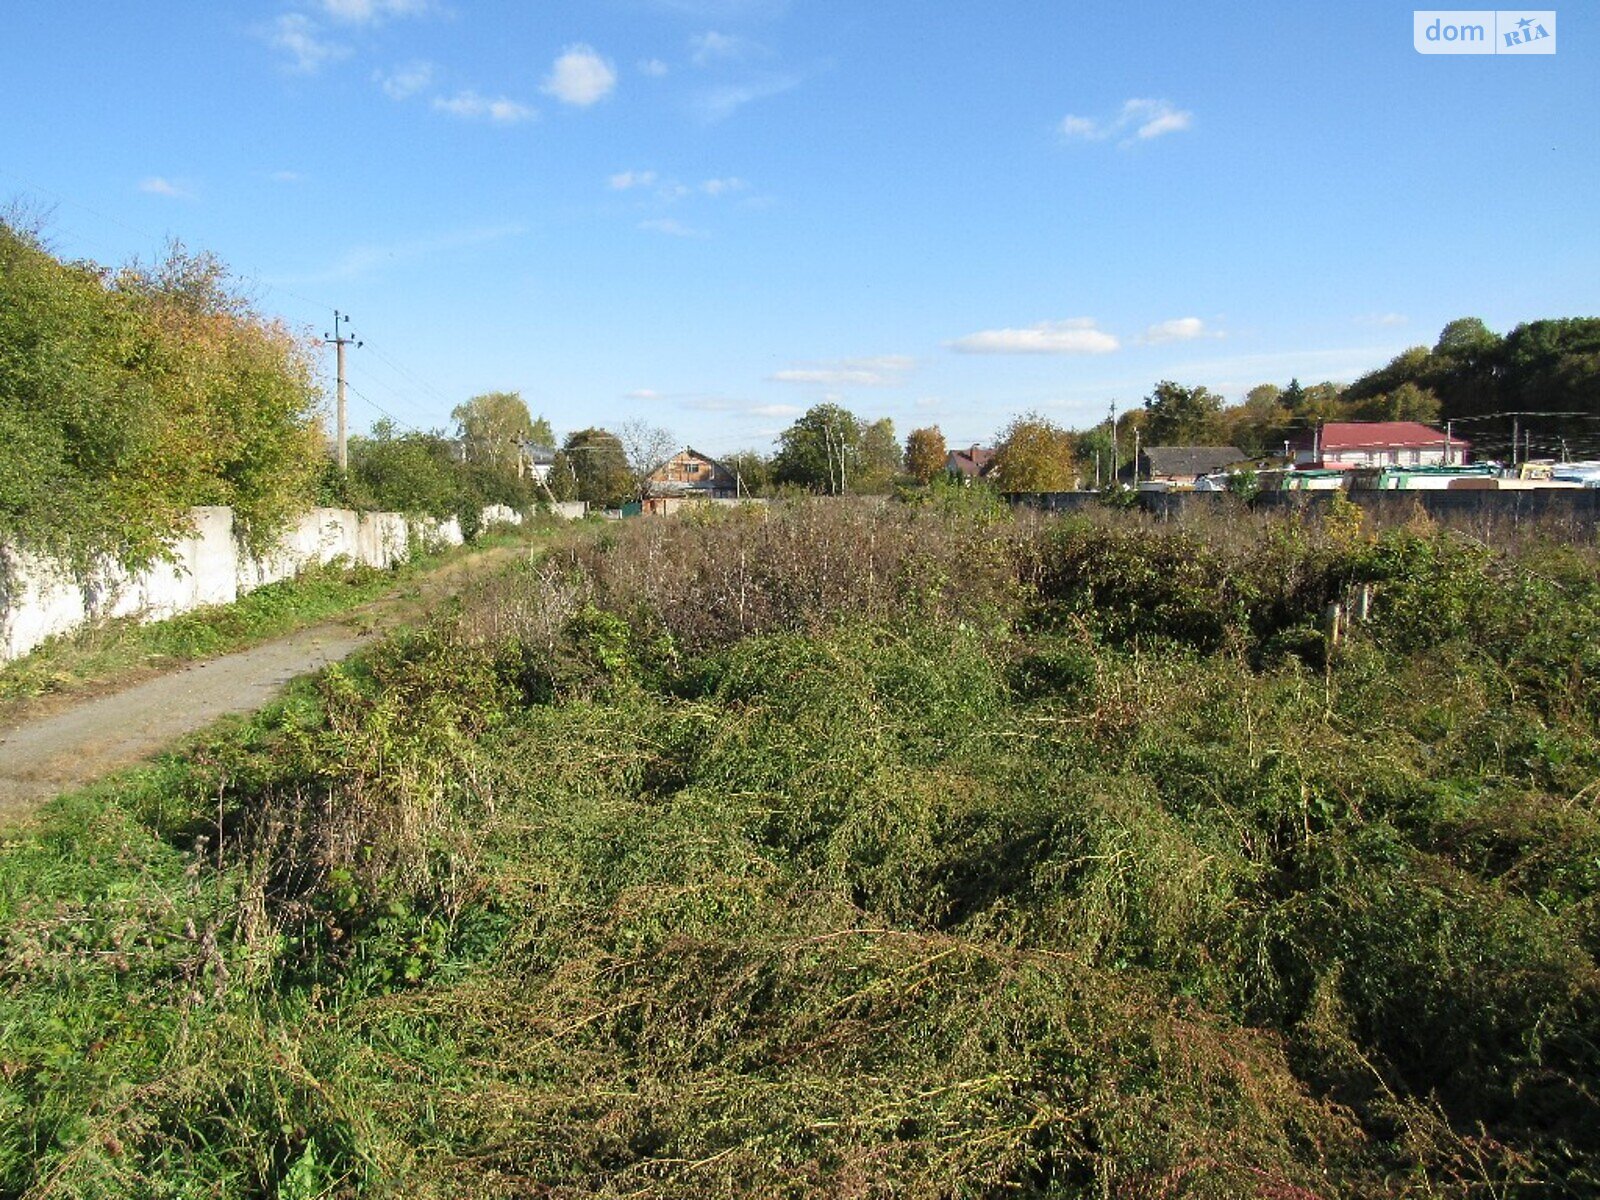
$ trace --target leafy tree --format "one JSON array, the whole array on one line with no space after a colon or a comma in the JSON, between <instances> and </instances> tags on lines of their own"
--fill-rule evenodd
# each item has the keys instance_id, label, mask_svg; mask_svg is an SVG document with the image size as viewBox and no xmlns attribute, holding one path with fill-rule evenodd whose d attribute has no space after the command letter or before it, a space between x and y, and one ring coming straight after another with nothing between
<instances>
[{"instance_id":1,"label":"leafy tree","mask_svg":"<svg viewBox=\"0 0 1600 1200\"><path fill-rule=\"evenodd\" d=\"M1015 419L1001 432L992 469L1001 490L1007 492L1040 492L1076 490L1078 477L1074 435L1035 412Z\"/></svg>"},{"instance_id":2,"label":"leafy tree","mask_svg":"<svg viewBox=\"0 0 1600 1200\"><path fill-rule=\"evenodd\" d=\"M1148 420L1147 430L1149 445L1199 445L1217 442L1220 429L1219 417L1223 406L1223 398L1202 386L1186 388L1172 381L1160 381L1145 400L1144 405Z\"/></svg>"},{"instance_id":3,"label":"leafy tree","mask_svg":"<svg viewBox=\"0 0 1600 1200\"><path fill-rule=\"evenodd\" d=\"M185 529L192 505L231 504L250 544L263 547L293 514L313 502L323 452L310 347L280 323L257 314L217 258L172 244L159 262L113 271L56 260L35 233L0 221L0 488L0 538L62 555L83 571L107 554L132 567L149 562Z\"/></svg>"},{"instance_id":4,"label":"leafy tree","mask_svg":"<svg viewBox=\"0 0 1600 1200\"><path fill-rule=\"evenodd\" d=\"M468 461L514 470L520 461L520 443L537 442L535 424L526 404L518 392L489 392L474 397L453 409L451 414ZM549 435L548 423L541 432Z\"/></svg>"},{"instance_id":5,"label":"leafy tree","mask_svg":"<svg viewBox=\"0 0 1600 1200\"><path fill-rule=\"evenodd\" d=\"M829 494L841 494L854 482L860 459L861 429L857 418L845 408L829 403L815 405L780 435L780 449L773 461L774 481Z\"/></svg>"},{"instance_id":6,"label":"leafy tree","mask_svg":"<svg viewBox=\"0 0 1600 1200\"><path fill-rule=\"evenodd\" d=\"M904 466L906 472L922 484L926 485L945 472L948 458L948 451L941 429L936 426L912 430L905 441Z\"/></svg>"},{"instance_id":7,"label":"leafy tree","mask_svg":"<svg viewBox=\"0 0 1600 1200\"><path fill-rule=\"evenodd\" d=\"M1349 405L1347 415L1352 419L1366 421L1414 421L1432 424L1440 418L1441 408L1439 397L1431 390L1407 381L1393 390Z\"/></svg>"},{"instance_id":8,"label":"leafy tree","mask_svg":"<svg viewBox=\"0 0 1600 1200\"><path fill-rule=\"evenodd\" d=\"M854 485L855 491L880 492L887 490L901 470L903 455L890 418L883 418L862 429L858 450L859 471Z\"/></svg>"},{"instance_id":9,"label":"leafy tree","mask_svg":"<svg viewBox=\"0 0 1600 1200\"><path fill-rule=\"evenodd\" d=\"M772 483L772 468L770 459L755 450L744 449L722 457L720 461L735 474L740 495L761 495L766 493Z\"/></svg>"},{"instance_id":10,"label":"leafy tree","mask_svg":"<svg viewBox=\"0 0 1600 1200\"><path fill-rule=\"evenodd\" d=\"M571 481L570 498L580 499L600 508L615 508L626 502L635 493L634 480L623 445L616 435L604 429L592 427L568 434L555 468L566 472Z\"/></svg>"}]
</instances>

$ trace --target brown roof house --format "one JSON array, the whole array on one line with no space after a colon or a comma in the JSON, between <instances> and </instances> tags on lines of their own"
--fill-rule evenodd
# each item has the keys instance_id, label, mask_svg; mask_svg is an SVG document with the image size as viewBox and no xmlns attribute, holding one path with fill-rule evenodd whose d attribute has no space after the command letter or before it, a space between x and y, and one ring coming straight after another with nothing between
<instances>
[{"instance_id":1,"label":"brown roof house","mask_svg":"<svg viewBox=\"0 0 1600 1200\"><path fill-rule=\"evenodd\" d=\"M1248 456L1234 446L1158 446L1148 448L1140 453L1139 478L1141 482L1163 483L1173 488L1191 489L1202 479L1248 462Z\"/></svg>"},{"instance_id":2,"label":"brown roof house","mask_svg":"<svg viewBox=\"0 0 1600 1200\"><path fill-rule=\"evenodd\" d=\"M685 447L652 471L646 479L647 494L643 504L643 511L659 515L673 511L684 503L705 500L731 500L737 498L740 484L734 472L722 463L689 447Z\"/></svg>"},{"instance_id":3,"label":"brown roof house","mask_svg":"<svg viewBox=\"0 0 1600 1200\"><path fill-rule=\"evenodd\" d=\"M1303 431L1295 440L1294 461L1296 468L1329 468L1401 466L1454 466L1468 462L1471 443L1425 424L1409 421L1384 422L1328 422L1316 429Z\"/></svg>"},{"instance_id":4,"label":"brown roof house","mask_svg":"<svg viewBox=\"0 0 1600 1200\"><path fill-rule=\"evenodd\" d=\"M996 453L994 449L974 445L964 450L951 450L947 455L946 469L955 478L965 483L986 477L990 470Z\"/></svg>"}]
</instances>

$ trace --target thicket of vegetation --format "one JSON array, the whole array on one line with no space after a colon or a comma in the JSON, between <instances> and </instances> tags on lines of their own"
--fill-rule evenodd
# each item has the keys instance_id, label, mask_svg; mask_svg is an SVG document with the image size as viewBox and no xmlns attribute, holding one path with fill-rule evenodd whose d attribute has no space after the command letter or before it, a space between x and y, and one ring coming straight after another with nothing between
<instances>
[{"instance_id":1,"label":"thicket of vegetation","mask_svg":"<svg viewBox=\"0 0 1600 1200\"><path fill-rule=\"evenodd\" d=\"M244 733L64 807L0 857L0 1193L35 1196L166 1195L1436 1197L1593 1194L1600 1185L1600 690L1600 581L1594 549L1528 543L1501 554L1423 523L1376 534L1338 502L1325 515L1153 526L1126 514L1034 525L994 513L814 504L620 527L486 582L454 613L316 681ZM1369 588L1371 618L1331 649L1319 623L1325 604Z\"/></svg>"},{"instance_id":2,"label":"thicket of vegetation","mask_svg":"<svg viewBox=\"0 0 1600 1200\"><path fill-rule=\"evenodd\" d=\"M316 389L305 344L284 326L253 311L216 259L174 246L163 262L111 271L92 264L62 262L19 222L0 222L0 539L53 551L80 566L106 554L131 564L147 562L182 528L192 505L231 505L253 544L265 543L292 515L312 502L322 459Z\"/></svg>"}]
</instances>

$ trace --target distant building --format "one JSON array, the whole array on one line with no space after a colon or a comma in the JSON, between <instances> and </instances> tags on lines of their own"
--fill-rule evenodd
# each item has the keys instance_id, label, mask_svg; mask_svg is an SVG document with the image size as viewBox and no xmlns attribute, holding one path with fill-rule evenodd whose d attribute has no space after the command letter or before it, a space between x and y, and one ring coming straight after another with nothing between
<instances>
[{"instance_id":1,"label":"distant building","mask_svg":"<svg viewBox=\"0 0 1600 1200\"><path fill-rule=\"evenodd\" d=\"M737 475L722 463L689 447L685 447L650 473L646 480L648 499L736 499L740 485Z\"/></svg>"},{"instance_id":2,"label":"distant building","mask_svg":"<svg viewBox=\"0 0 1600 1200\"><path fill-rule=\"evenodd\" d=\"M1146 449L1140 453L1139 477L1142 482L1164 483L1174 488L1193 488L1200 479L1249 462L1248 456L1234 446L1159 446Z\"/></svg>"},{"instance_id":3,"label":"distant building","mask_svg":"<svg viewBox=\"0 0 1600 1200\"><path fill-rule=\"evenodd\" d=\"M1392 421L1388 422L1330 422L1300 434L1293 444L1295 468L1300 469L1400 466L1443 466L1464 464L1470 457L1470 443L1458 437L1447 436L1446 432L1418 422Z\"/></svg>"},{"instance_id":4,"label":"distant building","mask_svg":"<svg viewBox=\"0 0 1600 1200\"><path fill-rule=\"evenodd\" d=\"M965 450L952 450L947 455L946 468L949 473L963 482L968 482L986 477L990 470L996 453L994 449L974 445Z\"/></svg>"},{"instance_id":5,"label":"distant building","mask_svg":"<svg viewBox=\"0 0 1600 1200\"><path fill-rule=\"evenodd\" d=\"M549 474L554 463L556 451L553 447L543 446L528 442L518 442L518 476L531 475L540 484L547 485Z\"/></svg>"}]
</instances>

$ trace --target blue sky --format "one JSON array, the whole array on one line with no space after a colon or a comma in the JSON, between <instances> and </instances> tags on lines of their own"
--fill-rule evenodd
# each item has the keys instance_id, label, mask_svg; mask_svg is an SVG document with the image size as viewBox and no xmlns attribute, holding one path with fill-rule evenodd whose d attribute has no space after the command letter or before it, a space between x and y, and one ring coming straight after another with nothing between
<instances>
[{"instance_id":1,"label":"blue sky","mask_svg":"<svg viewBox=\"0 0 1600 1200\"><path fill-rule=\"evenodd\" d=\"M1163 377L1240 396L1254 383L1349 379L1467 314L1505 331L1520 320L1599 313L1600 55L1592 7L1560 9L1555 56L1421 56L1412 47L1412 8L1389 3L1118 4L784 0L305 0L114 4L88 0L10 0L0 55L0 197L51 208L50 235L60 253L110 263L156 254L168 236L219 254L256 287L260 307L322 333L339 307L368 345L351 356L352 422L359 429L386 412L410 427L445 427L452 405L481 390L517 389L561 431L641 417L710 452L763 447L805 407L828 398L900 431L937 422L953 444L987 440L1014 414L1031 409L1079 426L1136 403Z\"/></svg>"}]
</instances>

